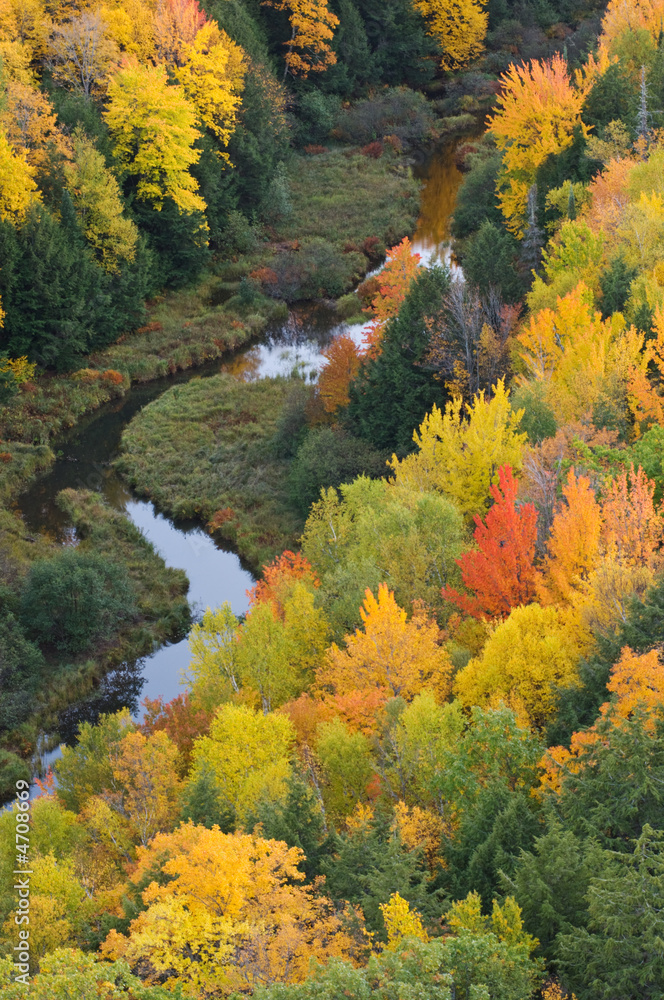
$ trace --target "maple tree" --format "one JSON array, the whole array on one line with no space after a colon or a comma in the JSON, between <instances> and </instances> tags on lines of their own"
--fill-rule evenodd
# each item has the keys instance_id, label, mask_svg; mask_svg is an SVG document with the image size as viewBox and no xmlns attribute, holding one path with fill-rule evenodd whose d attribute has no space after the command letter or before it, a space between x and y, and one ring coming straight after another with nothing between
<instances>
[{"instance_id":1,"label":"maple tree","mask_svg":"<svg viewBox=\"0 0 664 1000\"><path fill-rule=\"evenodd\" d=\"M537 513L534 505L529 503L517 508L518 483L508 465L499 468L499 484L489 487L494 502L486 516L486 523L476 514L474 539L478 549L465 552L457 562L460 566L464 587L474 592L474 596L462 595L452 588L443 588L443 596L468 613L476 616L485 615L490 617L507 615L517 604L526 604L534 597L536 572L534 562L537 531Z\"/></svg>"},{"instance_id":2,"label":"maple tree","mask_svg":"<svg viewBox=\"0 0 664 1000\"><path fill-rule=\"evenodd\" d=\"M122 66L109 82L107 107L103 114L113 141L115 155L122 168L135 180L137 197L161 209L165 198L171 198L182 212L204 211L205 203L198 193L198 184L188 169L198 161L201 152L192 148L200 133L196 127L197 112L185 95L182 87L169 84L165 66L140 65L135 57L125 57Z\"/></svg>"},{"instance_id":3,"label":"maple tree","mask_svg":"<svg viewBox=\"0 0 664 1000\"><path fill-rule=\"evenodd\" d=\"M490 635L480 656L470 661L455 677L455 692L465 705L496 704L502 699L515 711L522 722L539 728L545 725L555 711L558 688L579 686L578 661L588 647L582 633L569 611L554 606L544 607L534 603L513 609L508 617Z\"/></svg>"},{"instance_id":4,"label":"maple tree","mask_svg":"<svg viewBox=\"0 0 664 1000\"><path fill-rule=\"evenodd\" d=\"M374 317L364 333L364 345L368 354L375 355L379 350L380 340L385 326L389 319L396 316L411 286L421 269L419 254L413 252L411 243L408 237L404 237L401 243L387 251L385 264L378 276L379 288L371 303L372 312Z\"/></svg>"},{"instance_id":5,"label":"maple tree","mask_svg":"<svg viewBox=\"0 0 664 1000\"><path fill-rule=\"evenodd\" d=\"M394 455L391 464L397 484L416 490L440 490L456 501L462 513L469 517L488 508L490 486L498 481L498 469L505 464L516 470L521 466L523 445L528 435L517 430L524 410L513 411L509 401L509 392L501 378L488 397L483 390L475 396L471 404L464 404L461 397L456 397L446 405L444 415L436 405L412 436L419 451L400 460Z\"/></svg>"},{"instance_id":6,"label":"maple tree","mask_svg":"<svg viewBox=\"0 0 664 1000\"><path fill-rule=\"evenodd\" d=\"M548 544L548 553L542 568L542 576L538 583L539 598L545 603L557 601L574 602L586 587L590 575L595 566L599 549L602 524L602 513L588 478L581 475L577 477L572 466L562 490L565 501L555 515Z\"/></svg>"},{"instance_id":7,"label":"maple tree","mask_svg":"<svg viewBox=\"0 0 664 1000\"><path fill-rule=\"evenodd\" d=\"M222 834L217 826L210 829L188 823L172 833L157 835L147 848L139 849L138 863L131 877L138 883L158 866L168 880L162 884L152 881L142 895L147 907L130 925L128 938L112 930L101 948L106 956L123 957L133 965L145 959L172 988L181 983L188 994L224 995L275 982L298 982L306 978L310 959L350 956L355 946L329 902L312 887L299 885L305 877L298 867L304 857L303 852L282 842L243 834Z\"/></svg>"},{"instance_id":8,"label":"maple tree","mask_svg":"<svg viewBox=\"0 0 664 1000\"><path fill-rule=\"evenodd\" d=\"M583 90L574 88L568 76L566 60L556 53L549 61L533 60L525 66L513 64L501 79L502 90L497 100L497 108L488 121L490 129L503 156L503 171L498 182L498 197L501 209L510 229L520 236L523 232L528 192L535 179L537 170L548 157L562 152L571 145L574 131L578 125L585 136L587 130L581 121L581 109L585 95Z\"/></svg>"},{"instance_id":9,"label":"maple tree","mask_svg":"<svg viewBox=\"0 0 664 1000\"><path fill-rule=\"evenodd\" d=\"M183 778L189 769L194 740L208 731L212 714L193 700L189 690L166 703L161 696L155 699L145 698L143 703L145 708L141 729L144 734L149 736L158 731L164 731L177 748L179 756L178 774Z\"/></svg>"},{"instance_id":10,"label":"maple tree","mask_svg":"<svg viewBox=\"0 0 664 1000\"><path fill-rule=\"evenodd\" d=\"M413 4L426 20L429 32L436 40L442 53L441 65L444 70L456 70L461 68L483 51L489 15L484 9L487 0L426 0L413 0Z\"/></svg>"},{"instance_id":11,"label":"maple tree","mask_svg":"<svg viewBox=\"0 0 664 1000\"><path fill-rule=\"evenodd\" d=\"M340 335L334 339L332 343L321 352L326 361L318 376L318 393L326 413L334 413L339 409L347 406L350 400L349 393L350 382L354 379L358 372L360 365L361 357L352 338L346 335Z\"/></svg>"},{"instance_id":12,"label":"maple tree","mask_svg":"<svg viewBox=\"0 0 664 1000\"><path fill-rule=\"evenodd\" d=\"M287 47L284 76L288 73L306 78L310 72L322 72L337 63L336 55L330 46L334 34L334 30L339 24L339 19L329 8L326 0L261 0L264 4L289 14L291 29L291 39L284 43Z\"/></svg>"},{"instance_id":13,"label":"maple tree","mask_svg":"<svg viewBox=\"0 0 664 1000\"><path fill-rule=\"evenodd\" d=\"M656 563L664 531L664 525L659 507L654 502L655 483L647 478L640 465L636 472L632 463L629 472L622 472L612 480L602 500L602 541L609 553L622 563L631 566L652 566Z\"/></svg>"},{"instance_id":14,"label":"maple tree","mask_svg":"<svg viewBox=\"0 0 664 1000\"><path fill-rule=\"evenodd\" d=\"M448 654L438 642L439 634L438 626L421 610L416 610L411 619L407 619L406 612L398 606L386 584L380 584L377 597L367 588L364 604L360 611L364 628L346 637L346 649L341 649L334 643L328 651L324 665L317 671L318 683L341 693L372 687L386 688L392 695L411 699L424 688L429 687L443 699L449 691L451 666Z\"/></svg>"},{"instance_id":15,"label":"maple tree","mask_svg":"<svg viewBox=\"0 0 664 1000\"><path fill-rule=\"evenodd\" d=\"M276 609L281 618L284 613L284 603L296 582L300 581L308 585L312 588L317 588L320 584L308 559L300 552L295 553L290 550L286 550L268 565L263 566L260 578L248 594L252 605L259 603L271 603Z\"/></svg>"}]
</instances>

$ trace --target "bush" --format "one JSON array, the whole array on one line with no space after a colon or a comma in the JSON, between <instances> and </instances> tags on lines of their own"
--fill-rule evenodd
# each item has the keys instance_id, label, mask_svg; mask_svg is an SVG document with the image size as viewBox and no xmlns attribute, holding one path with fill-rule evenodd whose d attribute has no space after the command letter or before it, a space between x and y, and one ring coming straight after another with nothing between
<instances>
[{"instance_id":1,"label":"bush","mask_svg":"<svg viewBox=\"0 0 664 1000\"><path fill-rule=\"evenodd\" d=\"M355 252L345 253L326 240L318 237L313 237L302 241L299 250L291 250L278 255L273 262L273 269L277 276L277 284L278 294L288 301L309 300L322 297L339 298L353 286L366 267L366 260L362 254Z\"/></svg>"},{"instance_id":2,"label":"bush","mask_svg":"<svg viewBox=\"0 0 664 1000\"><path fill-rule=\"evenodd\" d=\"M125 568L107 558L68 547L52 558L37 560L31 567L21 601L20 615L22 623L28 634L39 642L53 644L57 649L73 654L82 652L96 642L110 639L124 623L135 617L137 610L134 591Z\"/></svg>"},{"instance_id":3,"label":"bush","mask_svg":"<svg viewBox=\"0 0 664 1000\"><path fill-rule=\"evenodd\" d=\"M12 752L0 750L0 802L6 802L12 798L15 794L17 780L24 780L29 781L31 777L30 769L25 761Z\"/></svg>"},{"instance_id":4,"label":"bush","mask_svg":"<svg viewBox=\"0 0 664 1000\"><path fill-rule=\"evenodd\" d=\"M250 254L256 250L258 245L257 233L243 214L238 211L232 211L228 215L221 234L223 252L230 256L237 254Z\"/></svg>"},{"instance_id":5,"label":"bush","mask_svg":"<svg viewBox=\"0 0 664 1000\"><path fill-rule=\"evenodd\" d=\"M373 98L364 100L338 114L335 132L344 141L357 145L365 146L386 136L395 137L402 144L411 144L420 142L432 136L434 128L434 115L426 99L421 93L405 88L388 88Z\"/></svg>"},{"instance_id":6,"label":"bush","mask_svg":"<svg viewBox=\"0 0 664 1000\"><path fill-rule=\"evenodd\" d=\"M314 89L301 95L298 102L297 113L298 120L297 135L300 145L317 144L325 142L334 126L341 107L341 100L335 95L322 93L319 89Z\"/></svg>"},{"instance_id":7,"label":"bush","mask_svg":"<svg viewBox=\"0 0 664 1000\"><path fill-rule=\"evenodd\" d=\"M310 431L298 449L289 477L289 495L294 508L304 514L308 513L311 504L319 498L321 488L336 487L345 482L350 482L363 473L375 479L381 477L386 471L386 457L366 442L353 437L343 431L328 426Z\"/></svg>"}]
</instances>

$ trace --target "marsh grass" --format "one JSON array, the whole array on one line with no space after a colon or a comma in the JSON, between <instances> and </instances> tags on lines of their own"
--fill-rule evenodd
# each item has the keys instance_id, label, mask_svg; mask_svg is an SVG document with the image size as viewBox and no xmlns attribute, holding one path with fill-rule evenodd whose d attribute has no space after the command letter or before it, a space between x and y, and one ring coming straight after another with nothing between
<instances>
[{"instance_id":1,"label":"marsh grass","mask_svg":"<svg viewBox=\"0 0 664 1000\"><path fill-rule=\"evenodd\" d=\"M359 249L367 238L376 237L385 248L392 246L414 231L419 211L419 182L415 180L409 167L387 148L381 158L373 159L349 149L335 149L317 156L298 156L293 159L289 172L293 210L292 216L277 227L282 239L304 239L310 237L320 237L342 246L349 244Z\"/></svg>"},{"instance_id":2,"label":"marsh grass","mask_svg":"<svg viewBox=\"0 0 664 1000\"><path fill-rule=\"evenodd\" d=\"M293 379L274 378L244 383L225 373L205 379L194 379L185 385L173 387L143 409L125 430L122 440L122 454L115 464L137 491L153 500L159 508L174 517L195 517L207 523L218 536L230 541L255 571L283 550L294 546L304 524L288 506L288 460L276 457L272 443L278 422L292 392L300 383Z\"/></svg>"}]
</instances>

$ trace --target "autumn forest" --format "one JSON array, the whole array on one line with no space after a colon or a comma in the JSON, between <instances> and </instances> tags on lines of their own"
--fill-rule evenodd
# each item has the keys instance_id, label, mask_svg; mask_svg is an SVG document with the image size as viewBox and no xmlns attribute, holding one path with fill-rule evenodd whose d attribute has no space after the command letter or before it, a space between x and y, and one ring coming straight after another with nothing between
<instances>
[{"instance_id":1,"label":"autumn forest","mask_svg":"<svg viewBox=\"0 0 664 1000\"><path fill-rule=\"evenodd\" d=\"M10 1000L213 1000L664 1000L664 0L268 0L0 0L0 997Z\"/></svg>"}]
</instances>

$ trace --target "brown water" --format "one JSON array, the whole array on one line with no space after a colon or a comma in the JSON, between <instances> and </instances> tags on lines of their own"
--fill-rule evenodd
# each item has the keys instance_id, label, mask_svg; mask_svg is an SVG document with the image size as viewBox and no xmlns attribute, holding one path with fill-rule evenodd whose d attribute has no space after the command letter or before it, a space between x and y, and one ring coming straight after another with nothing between
<instances>
[{"instance_id":1,"label":"brown water","mask_svg":"<svg viewBox=\"0 0 664 1000\"><path fill-rule=\"evenodd\" d=\"M240 377L257 379L297 370L313 380L323 361L321 351L340 333L349 333L359 344L363 327L340 324L334 310L320 304L308 304L292 310L287 321L269 329L261 342L225 360L136 387L123 398L98 410L55 443L59 458L49 472L34 482L18 499L17 505L30 531L46 531L60 541L72 541L75 531L55 503L56 495L65 488L90 489L100 492L114 508L123 511L153 544L168 566L184 569L190 582L189 599L194 619L207 607L229 601L236 615L244 613L248 606L247 591L255 581L238 555L213 539L195 522L175 521L158 512L150 502L137 498L117 474L112 464L119 451L122 431L142 407L175 384L216 374L221 368ZM59 733L51 736L71 743L80 720L95 722L101 712L115 711L126 704L135 716L141 716L140 699L162 696L167 702L183 689L182 673L188 663L188 645L185 639L159 648L149 657L119 666L105 677L97 691L83 703L72 705L61 715ZM421 198L421 213L413 243L427 267L436 260L453 267L449 239L449 220L462 177L454 162L455 142L437 151L416 171L424 182ZM34 762L38 771L58 753L57 748Z\"/></svg>"}]
</instances>

